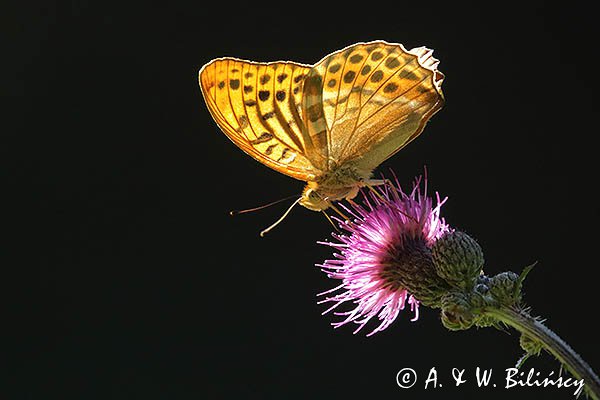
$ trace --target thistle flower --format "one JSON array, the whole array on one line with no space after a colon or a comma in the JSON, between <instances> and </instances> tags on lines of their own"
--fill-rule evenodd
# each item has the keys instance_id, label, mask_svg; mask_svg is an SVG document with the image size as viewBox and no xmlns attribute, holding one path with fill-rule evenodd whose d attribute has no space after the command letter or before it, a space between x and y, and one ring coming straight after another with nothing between
<instances>
[{"instance_id":1,"label":"thistle flower","mask_svg":"<svg viewBox=\"0 0 600 400\"><path fill-rule=\"evenodd\" d=\"M432 260L431 249L435 242L452 230L440 216L440 210L446 199L441 200L437 192L435 207L433 199L427 196L427 182L424 178L424 188L421 188L421 178L417 178L410 193L405 193L396 179L393 183L389 181L364 194L363 206L349 200L349 206L339 205L351 216L351 220L335 219L343 233L333 235L338 242L319 242L339 250L335 258L318 265L329 278L341 280L340 285L319 295L325 297L318 303L333 303L323 314L330 312L347 303L351 303L355 307L347 311L335 312L342 320L332 324L335 328L352 322L359 325L354 334L359 331L375 316L381 322L367 336L383 330L391 324L408 304L414 315L411 321L418 320L420 304L437 305L449 287L447 283L437 275Z\"/></svg>"},{"instance_id":2,"label":"thistle flower","mask_svg":"<svg viewBox=\"0 0 600 400\"><path fill-rule=\"evenodd\" d=\"M585 361L565 342L543 324L541 318L531 316L529 308L523 303L523 281L535 264L525 267L520 275L509 271L490 276L483 274L484 257L480 245L467 234L450 228L440 216L440 210L445 201L436 192L436 204L427 194L427 181L423 179L425 188L421 191L421 178L417 178L409 195L405 193L396 179L368 191L360 205L351 200L339 206L351 217L336 220L342 233L333 235L337 242L319 242L337 249L335 258L318 265L327 276L342 282L334 288L319 295L325 297L318 303L333 303L323 314L351 305L348 311L334 312L343 319L332 324L335 328L351 323L359 324L355 334L376 316L380 323L367 336L372 335L387 328L408 304L414 314L412 321L418 320L420 304L441 309L441 323L451 331L468 329L473 326L501 328L510 326L521 332L520 345L526 354L516 363L519 369L528 357L539 354L542 348L552 354L580 383L576 395L583 389L593 400L600 400L600 379Z\"/></svg>"}]
</instances>

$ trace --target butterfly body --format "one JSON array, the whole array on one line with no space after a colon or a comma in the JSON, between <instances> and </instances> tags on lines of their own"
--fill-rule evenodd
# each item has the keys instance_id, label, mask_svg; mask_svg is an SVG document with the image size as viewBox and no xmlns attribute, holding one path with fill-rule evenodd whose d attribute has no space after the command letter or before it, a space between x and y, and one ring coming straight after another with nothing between
<instances>
[{"instance_id":1,"label":"butterfly body","mask_svg":"<svg viewBox=\"0 0 600 400\"><path fill-rule=\"evenodd\" d=\"M340 165L331 165L330 169L314 181L309 181L303 190L300 202L301 205L313 211L322 211L330 207L332 202L344 199L352 199L357 195L360 188L370 183L374 184L378 183L370 180L371 171L362 170L354 162L350 161Z\"/></svg>"},{"instance_id":2,"label":"butterfly body","mask_svg":"<svg viewBox=\"0 0 600 400\"><path fill-rule=\"evenodd\" d=\"M437 69L438 61L431 56L432 51L423 47L407 50L402 45L378 41L355 44L330 54L313 66L286 61L266 63L260 63L225 57L211 61L199 71L200 86L209 111L223 132L240 148L255 159L273 169L294 178L307 182L298 203L316 212L324 210L337 200L354 198L361 187L379 182L371 179L372 171L382 162L397 152L420 134L429 118L442 107L444 98L440 88L444 77Z\"/></svg>"}]
</instances>

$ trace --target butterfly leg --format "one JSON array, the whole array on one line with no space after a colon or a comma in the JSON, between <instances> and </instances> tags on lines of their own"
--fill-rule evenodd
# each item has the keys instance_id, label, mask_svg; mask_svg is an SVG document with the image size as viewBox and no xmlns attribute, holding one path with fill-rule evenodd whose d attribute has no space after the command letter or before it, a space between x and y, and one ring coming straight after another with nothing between
<instances>
[{"instance_id":1,"label":"butterfly leg","mask_svg":"<svg viewBox=\"0 0 600 400\"><path fill-rule=\"evenodd\" d=\"M364 186L368 186L370 187L375 186L379 186L384 185L389 182L390 182L389 179L368 179L364 184Z\"/></svg>"},{"instance_id":2,"label":"butterfly leg","mask_svg":"<svg viewBox=\"0 0 600 400\"><path fill-rule=\"evenodd\" d=\"M331 208L344 219L344 220L349 222L350 220L348 216L347 216L339 210L340 209L336 207L332 204L334 203L330 203L330 208Z\"/></svg>"},{"instance_id":3,"label":"butterfly leg","mask_svg":"<svg viewBox=\"0 0 600 400\"><path fill-rule=\"evenodd\" d=\"M323 210L322 212L323 214L330 224L331 224L338 234L341 234L342 232L336 225L328 214Z\"/></svg>"},{"instance_id":4,"label":"butterfly leg","mask_svg":"<svg viewBox=\"0 0 600 400\"><path fill-rule=\"evenodd\" d=\"M373 185L367 185L372 194L379 198L379 200L383 202L385 204L392 205L387 197L387 188L386 186L385 191L386 197L381 193L375 189ZM415 218L406 213L397 207L392 207L398 212L402 214L408 218L416 222ZM384 184L390 180L384 179L382 184ZM392 186L392 190L396 190L393 188Z\"/></svg>"},{"instance_id":5,"label":"butterfly leg","mask_svg":"<svg viewBox=\"0 0 600 400\"><path fill-rule=\"evenodd\" d=\"M389 179L383 178L385 179L367 179L362 185L368 187L370 191L382 200L383 200L383 196L376 190L373 188L377 186L382 186L390 182Z\"/></svg>"}]
</instances>

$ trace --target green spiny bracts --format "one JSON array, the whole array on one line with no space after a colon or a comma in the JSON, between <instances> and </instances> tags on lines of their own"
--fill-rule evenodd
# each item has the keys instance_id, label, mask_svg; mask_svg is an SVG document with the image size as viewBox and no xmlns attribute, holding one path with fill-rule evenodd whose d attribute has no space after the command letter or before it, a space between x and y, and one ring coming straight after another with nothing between
<instances>
[{"instance_id":1,"label":"green spiny bracts","mask_svg":"<svg viewBox=\"0 0 600 400\"><path fill-rule=\"evenodd\" d=\"M436 241L432 248L432 257L437 274L453 287L469 290L474 286L477 278L480 274L482 270L484 262L484 258L482 249L476 241L464 232L456 231L448 233Z\"/></svg>"}]
</instances>

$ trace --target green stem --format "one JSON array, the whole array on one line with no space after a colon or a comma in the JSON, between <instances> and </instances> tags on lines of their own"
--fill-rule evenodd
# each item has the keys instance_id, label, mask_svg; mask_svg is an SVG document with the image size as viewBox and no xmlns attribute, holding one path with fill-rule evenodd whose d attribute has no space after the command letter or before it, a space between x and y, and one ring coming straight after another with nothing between
<instances>
[{"instance_id":1,"label":"green stem","mask_svg":"<svg viewBox=\"0 0 600 400\"><path fill-rule=\"evenodd\" d=\"M527 336L537 341L549 352L560 361L569 372L577 379L584 379L586 393L594 400L600 400L600 380L591 368L571 347L552 331L540 322L525 312L506 307L492 308L485 310L485 314L493 317L516 329Z\"/></svg>"}]
</instances>

